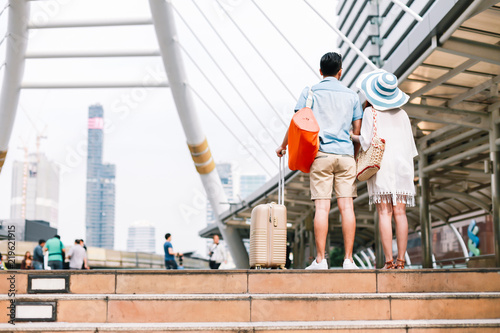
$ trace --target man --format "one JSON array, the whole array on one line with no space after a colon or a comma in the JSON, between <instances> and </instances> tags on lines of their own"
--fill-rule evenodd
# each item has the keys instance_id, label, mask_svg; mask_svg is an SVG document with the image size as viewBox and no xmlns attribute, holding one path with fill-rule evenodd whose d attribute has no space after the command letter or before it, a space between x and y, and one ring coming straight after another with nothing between
<instances>
[{"instance_id":1,"label":"man","mask_svg":"<svg viewBox=\"0 0 500 333\"><path fill-rule=\"evenodd\" d=\"M39 240L39 245L38 245L34 248L33 255L33 265L35 270L43 270L44 268L44 259L43 246L44 248L46 242L43 238Z\"/></svg>"},{"instance_id":2,"label":"man","mask_svg":"<svg viewBox=\"0 0 500 333\"><path fill-rule=\"evenodd\" d=\"M173 251L173 247L171 243L171 239L172 237L170 233L167 233L165 236L166 241L164 244L165 259L165 263L166 269L177 269L178 267L175 259L175 255L182 256L182 253L177 253Z\"/></svg>"},{"instance_id":3,"label":"man","mask_svg":"<svg viewBox=\"0 0 500 333\"><path fill-rule=\"evenodd\" d=\"M80 245L84 248L84 249L87 254L87 248L85 244L83 239L80 239L78 240ZM86 269L85 264L86 263L82 263L82 265L81 269Z\"/></svg>"},{"instance_id":4,"label":"man","mask_svg":"<svg viewBox=\"0 0 500 333\"><path fill-rule=\"evenodd\" d=\"M82 245L81 244L79 239L76 239L75 242L74 246L69 250L68 255L69 260L70 258L69 267L71 269L82 269L82 267L85 269L89 269L89 268L86 256L86 252Z\"/></svg>"},{"instance_id":5,"label":"man","mask_svg":"<svg viewBox=\"0 0 500 333\"><path fill-rule=\"evenodd\" d=\"M342 74L342 60L339 54L331 52L322 56L320 64L320 73L323 77L322 81L312 87L313 95L313 102L312 109L320 128L319 136L320 142L319 151L311 167L310 180L311 198L315 204L314 228L316 245L316 258L307 269L329 269L325 257L325 248L328 229L328 221L333 185L335 185L335 192L341 216L345 251L345 256L343 264L343 269L357 269L352 257L356 223L353 207L353 198L357 196L355 181L356 173L356 164L354 158L354 147L349 132L352 123L354 134L360 134L362 111L358 95L338 82ZM305 88L299 98L295 111L305 107L309 88ZM286 149L288 142L288 131L281 146L276 149L277 156L282 156L282 151Z\"/></svg>"},{"instance_id":6,"label":"man","mask_svg":"<svg viewBox=\"0 0 500 333\"><path fill-rule=\"evenodd\" d=\"M47 241L44 247L44 251L48 251L49 255L48 260L48 265L52 270L56 270L63 269L63 262L65 257L65 253L64 246L61 240L59 235L55 235L55 236Z\"/></svg>"},{"instance_id":7,"label":"man","mask_svg":"<svg viewBox=\"0 0 500 333\"><path fill-rule=\"evenodd\" d=\"M8 269L4 261L3 260L3 256L1 252L0 254L0 270L8 270Z\"/></svg>"},{"instance_id":8,"label":"man","mask_svg":"<svg viewBox=\"0 0 500 333\"><path fill-rule=\"evenodd\" d=\"M213 238L213 244L210 246L209 251L209 267L212 269L218 269L220 266L222 262L228 263L227 262L226 254L224 248L220 244L220 240L218 235L214 235Z\"/></svg>"}]
</instances>

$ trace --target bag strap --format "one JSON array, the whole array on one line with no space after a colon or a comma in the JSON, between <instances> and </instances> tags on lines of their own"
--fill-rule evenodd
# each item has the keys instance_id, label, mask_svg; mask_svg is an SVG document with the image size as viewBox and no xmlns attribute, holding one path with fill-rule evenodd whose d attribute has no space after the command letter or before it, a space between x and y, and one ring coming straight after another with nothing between
<instances>
[{"instance_id":1,"label":"bag strap","mask_svg":"<svg viewBox=\"0 0 500 333\"><path fill-rule=\"evenodd\" d=\"M306 102L306 107L311 108L312 108L313 100L313 94L312 87L310 87L308 92L308 96Z\"/></svg>"},{"instance_id":2,"label":"bag strap","mask_svg":"<svg viewBox=\"0 0 500 333\"><path fill-rule=\"evenodd\" d=\"M376 144L375 143L375 136L377 136L377 128L376 115L377 115L376 111L372 106L371 110L372 108L373 122L374 120L373 127L374 131L373 129L372 141L372 145Z\"/></svg>"}]
</instances>

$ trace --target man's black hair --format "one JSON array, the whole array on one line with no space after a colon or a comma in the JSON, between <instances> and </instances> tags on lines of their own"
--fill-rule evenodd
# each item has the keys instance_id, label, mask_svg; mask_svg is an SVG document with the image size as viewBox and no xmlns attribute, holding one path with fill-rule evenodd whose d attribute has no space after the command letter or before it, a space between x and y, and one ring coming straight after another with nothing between
<instances>
[{"instance_id":1,"label":"man's black hair","mask_svg":"<svg viewBox=\"0 0 500 333\"><path fill-rule=\"evenodd\" d=\"M80 244L81 244L80 239L75 239L75 243Z\"/></svg>"},{"instance_id":2,"label":"man's black hair","mask_svg":"<svg viewBox=\"0 0 500 333\"><path fill-rule=\"evenodd\" d=\"M39 241L39 245L40 245L46 242L44 239L40 239Z\"/></svg>"},{"instance_id":3,"label":"man's black hair","mask_svg":"<svg viewBox=\"0 0 500 333\"><path fill-rule=\"evenodd\" d=\"M170 238L171 235L172 234L169 233L165 234L165 238L167 241L169 237Z\"/></svg>"},{"instance_id":4,"label":"man's black hair","mask_svg":"<svg viewBox=\"0 0 500 333\"><path fill-rule=\"evenodd\" d=\"M56 234L54 237L60 239L60 236Z\"/></svg>"},{"instance_id":5,"label":"man's black hair","mask_svg":"<svg viewBox=\"0 0 500 333\"><path fill-rule=\"evenodd\" d=\"M342 67L342 58L340 54L333 52L329 52L324 55L321 59L320 64L320 68L324 76L335 76L339 71Z\"/></svg>"}]
</instances>

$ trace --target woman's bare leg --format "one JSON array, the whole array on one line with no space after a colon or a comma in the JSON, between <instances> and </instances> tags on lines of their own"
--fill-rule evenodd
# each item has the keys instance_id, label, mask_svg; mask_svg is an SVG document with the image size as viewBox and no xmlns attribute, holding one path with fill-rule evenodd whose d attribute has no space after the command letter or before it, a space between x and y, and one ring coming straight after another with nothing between
<instances>
[{"instance_id":1,"label":"woman's bare leg","mask_svg":"<svg viewBox=\"0 0 500 333\"><path fill-rule=\"evenodd\" d=\"M405 255L407 247L408 233L408 224L406 212L406 203L397 203L393 210L396 228L396 236L397 240L398 254L397 259L405 260Z\"/></svg>"},{"instance_id":2,"label":"woman's bare leg","mask_svg":"<svg viewBox=\"0 0 500 333\"><path fill-rule=\"evenodd\" d=\"M385 257L385 262L393 261L392 248L392 222L393 208L392 203L386 203L382 202L376 204L378 214L379 218L379 227L381 240L384 253Z\"/></svg>"}]
</instances>

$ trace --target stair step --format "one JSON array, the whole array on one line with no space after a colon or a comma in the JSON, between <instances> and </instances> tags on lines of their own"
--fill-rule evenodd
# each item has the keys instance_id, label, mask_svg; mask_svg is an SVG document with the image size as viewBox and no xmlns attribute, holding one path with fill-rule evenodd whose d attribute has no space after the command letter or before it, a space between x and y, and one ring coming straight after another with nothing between
<instances>
[{"instance_id":1,"label":"stair step","mask_svg":"<svg viewBox=\"0 0 500 333\"><path fill-rule=\"evenodd\" d=\"M101 295L85 294L32 294L16 295L16 302L25 306L31 304L48 307L56 302L56 322L131 323L168 322L212 322L308 321L351 320L405 320L444 319L491 319L498 318L500 313L500 292L464 293L370 293L348 294L139 294L105 294ZM6 295L0 295L0 308L7 308L9 300ZM37 314L42 312L34 308L32 318L25 314L25 318L37 319ZM2 322L7 322L9 318L5 315Z\"/></svg>"},{"instance_id":2,"label":"stair step","mask_svg":"<svg viewBox=\"0 0 500 333\"><path fill-rule=\"evenodd\" d=\"M66 292L76 294L177 294L181 293L192 294L218 293L222 294L269 293L371 293L403 292L485 292L500 291L500 269L487 269L413 270L409 269L400 271L362 270L358 272L338 270L319 271L293 270L280 271L276 270L229 270L225 271L195 270L174 271L156 270L147 271L140 270L50 271L0 271L0 294L8 294L11 282L7 279L11 274L15 274L15 286L18 294L50 292L54 287L55 281L49 284L48 277L59 277L59 288L62 293ZM62 278L69 279L67 288ZM35 278L45 278L33 284ZM30 288L29 284L34 285L37 289ZM27 283L29 275L31 283Z\"/></svg>"},{"instance_id":3,"label":"stair step","mask_svg":"<svg viewBox=\"0 0 500 333\"><path fill-rule=\"evenodd\" d=\"M88 333L103 332L125 332L129 333L145 331L152 332L170 331L183 332L246 332L274 332L278 331L293 332L308 332L306 331L344 333L356 331L368 332L413 333L421 332L472 333L478 332L495 333L500 332L500 319L471 319L467 320L385 320L363 321L315 321L303 322L299 321L265 322L258 322L240 323L236 322L168 323L121 324L105 323L92 324L84 322L80 323L17 323L16 325L0 324L0 331L19 332L84 332Z\"/></svg>"}]
</instances>

